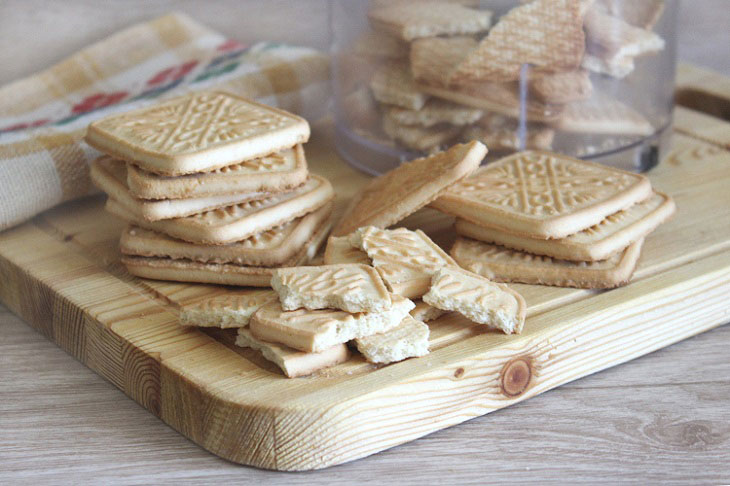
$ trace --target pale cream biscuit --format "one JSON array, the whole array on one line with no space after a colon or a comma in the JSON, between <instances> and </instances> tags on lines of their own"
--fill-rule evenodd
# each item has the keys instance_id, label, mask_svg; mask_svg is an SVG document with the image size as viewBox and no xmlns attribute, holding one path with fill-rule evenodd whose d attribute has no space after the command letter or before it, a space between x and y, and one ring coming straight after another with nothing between
<instances>
[{"instance_id":1,"label":"pale cream biscuit","mask_svg":"<svg viewBox=\"0 0 730 486\"><path fill-rule=\"evenodd\" d=\"M128 226L122 234L120 245L121 253L149 257L166 257L176 259L185 259L205 263L231 263L239 265L266 266L279 266L291 259L330 218L333 204L329 203L320 209L282 225L252 236L244 240L226 245L203 245L191 243L133 225Z\"/></svg>"},{"instance_id":2,"label":"pale cream biscuit","mask_svg":"<svg viewBox=\"0 0 730 486\"><path fill-rule=\"evenodd\" d=\"M456 87L446 87L421 83L417 86L421 91L437 98L515 118L521 117L523 104L519 95L519 88L515 82L486 82L473 83ZM524 114L529 122L547 122L556 120L561 116L563 105L544 103L537 99L529 98L524 105Z\"/></svg>"},{"instance_id":3,"label":"pale cream biscuit","mask_svg":"<svg viewBox=\"0 0 730 486\"><path fill-rule=\"evenodd\" d=\"M375 99L383 103L400 106L405 108L418 110L422 108L429 97L417 87L413 80L409 68L399 63L387 63L379 67L379 68L374 74L370 82L370 87Z\"/></svg>"},{"instance_id":4,"label":"pale cream biscuit","mask_svg":"<svg viewBox=\"0 0 730 486\"><path fill-rule=\"evenodd\" d=\"M584 20L584 27L586 32L587 52L603 59L610 63L618 62L622 59L633 58L653 52L658 52L664 48L664 40L654 32L633 26L621 19L605 13L599 8L589 8Z\"/></svg>"},{"instance_id":5,"label":"pale cream biscuit","mask_svg":"<svg viewBox=\"0 0 730 486\"><path fill-rule=\"evenodd\" d=\"M425 356L429 351L429 327L424 323L414 319L410 316L406 316L396 327L382 333L360 338L355 340L357 348L369 362L380 364L386 364L401 361L407 358Z\"/></svg>"},{"instance_id":6,"label":"pale cream biscuit","mask_svg":"<svg viewBox=\"0 0 730 486\"><path fill-rule=\"evenodd\" d=\"M371 259L373 265L378 271L392 292L411 298L419 297L428 291L433 273L443 267L449 265L456 266L456 262L424 233L420 230L413 231L403 228L399 228L392 230L384 230L371 226L360 228L350 236L350 243L366 252Z\"/></svg>"},{"instance_id":7,"label":"pale cream biscuit","mask_svg":"<svg viewBox=\"0 0 730 486\"><path fill-rule=\"evenodd\" d=\"M475 34L487 31L491 24L492 12L485 10L477 10L468 8L456 3L435 1L423 1L421 2L398 2L372 9L368 12L368 18L373 28L379 31L395 35L408 42L421 37L448 36L464 34Z\"/></svg>"},{"instance_id":8,"label":"pale cream biscuit","mask_svg":"<svg viewBox=\"0 0 730 486\"><path fill-rule=\"evenodd\" d=\"M383 118L382 125L383 132L387 134L390 138L411 150L422 152L430 152L438 149L458 136L462 128L444 124L438 126L424 127L419 126L403 125L397 122L386 113Z\"/></svg>"},{"instance_id":9,"label":"pale cream biscuit","mask_svg":"<svg viewBox=\"0 0 730 486\"><path fill-rule=\"evenodd\" d=\"M452 76L463 59L478 46L478 41L472 37L433 37L418 39L411 44L410 61L413 78L418 82L437 86L448 87L452 82Z\"/></svg>"},{"instance_id":10,"label":"pale cream biscuit","mask_svg":"<svg viewBox=\"0 0 730 486\"><path fill-rule=\"evenodd\" d=\"M334 198L334 192L329 181L313 174L305 184L290 192L271 195L263 199L252 201L181 218L148 222L113 198L107 199L106 210L138 226L194 243L209 245L224 245L243 240L281 225L321 208Z\"/></svg>"},{"instance_id":11,"label":"pale cream biscuit","mask_svg":"<svg viewBox=\"0 0 730 486\"><path fill-rule=\"evenodd\" d=\"M85 138L88 144L109 155L132 162L148 171L168 175L179 175L212 170L270 154L307 141L310 133L309 125L304 119L290 113L224 92L202 91L167 100L152 106L106 117L89 125Z\"/></svg>"},{"instance_id":12,"label":"pale cream biscuit","mask_svg":"<svg viewBox=\"0 0 730 486\"><path fill-rule=\"evenodd\" d=\"M561 117L549 124L566 132L626 135L638 135L645 136L654 133L654 128L647 118L631 107L619 101L602 94L595 93L592 99L566 104Z\"/></svg>"},{"instance_id":13,"label":"pale cream biscuit","mask_svg":"<svg viewBox=\"0 0 730 486\"><path fill-rule=\"evenodd\" d=\"M232 291L183 306L180 311L180 324L184 326L228 328L237 328L246 327L253 313L265 304L277 300L277 294L271 290L245 290L241 291Z\"/></svg>"},{"instance_id":14,"label":"pale cream biscuit","mask_svg":"<svg viewBox=\"0 0 730 486\"><path fill-rule=\"evenodd\" d=\"M655 192L650 198L635 204L624 210L610 215L598 224L580 232L561 239L544 240L528 238L508 233L499 229L480 226L465 220L457 219L455 226L456 232L463 236L539 255L545 255L558 259L574 261L595 261L604 260L622 251L631 244L645 237L671 216L675 211L675 204L669 196Z\"/></svg>"},{"instance_id":15,"label":"pale cream biscuit","mask_svg":"<svg viewBox=\"0 0 730 486\"><path fill-rule=\"evenodd\" d=\"M518 293L504 284L495 283L481 276L457 267L445 267L434 273L429 292L423 296L424 302L443 310L458 312L474 322L486 325L500 330L507 334L520 333L524 325L527 307L524 298Z\"/></svg>"},{"instance_id":16,"label":"pale cream biscuit","mask_svg":"<svg viewBox=\"0 0 730 486\"><path fill-rule=\"evenodd\" d=\"M483 110L468 107L443 100L434 99L426 102L425 106L419 110L411 110L395 106L384 107L385 117L400 125L413 125L423 127L432 127L436 125L445 124L457 126L467 125L477 121L483 116Z\"/></svg>"},{"instance_id":17,"label":"pale cream biscuit","mask_svg":"<svg viewBox=\"0 0 730 486\"><path fill-rule=\"evenodd\" d=\"M90 169L91 178L94 184L137 216L147 221L154 221L184 217L219 208L265 198L269 194L260 192L246 193L236 193L208 196L198 196L181 199L171 199L151 200L139 199L131 194L127 186L127 164L123 161L106 156L102 156L92 162Z\"/></svg>"},{"instance_id":18,"label":"pale cream biscuit","mask_svg":"<svg viewBox=\"0 0 730 486\"><path fill-rule=\"evenodd\" d=\"M161 175L146 171L132 164L127 165L127 183L130 191L134 196L144 199L172 199L240 193L272 193L286 191L303 184L308 176L307 164L302 144L265 156L244 161L211 171L174 177Z\"/></svg>"},{"instance_id":19,"label":"pale cream biscuit","mask_svg":"<svg viewBox=\"0 0 730 486\"><path fill-rule=\"evenodd\" d=\"M643 239L632 244L623 251L604 260L593 262L577 262L555 259L545 256L540 256L474 240L459 238L451 249L451 254L461 267L495 281L593 289L612 288L627 284L630 280L640 255Z\"/></svg>"},{"instance_id":20,"label":"pale cream biscuit","mask_svg":"<svg viewBox=\"0 0 730 486\"><path fill-rule=\"evenodd\" d=\"M630 74L635 68L634 58L605 58L587 51L580 66L584 69L593 72L605 74L618 78L623 78Z\"/></svg>"},{"instance_id":21,"label":"pale cream biscuit","mask_svg":"<svg viewBox=\"0 0 730 486\"><path fill-rule=\"evenodd\" d=\"M484 81L506 81L519 79L521 66L529 63L536 69L550 72L575 69L579 66L583 56L585 44L582 13L579 2L572 0L536 0L528 4L516 7L500 18L477 48L462 61L452 77L454 82L461 83Z\"/></svg>"},{"instance_id":22,"label":"pale cream biscuit","mask_svg":"<svg viewBox=\"0 0 730 486\"><path fill-rule=\"evenodd\" d=\"M398 60L403 60L407 58L409 54L409 48L408 44L397 37L383 32L376 32L368 30L360 35L354 42L351 52L356 55L379 59Z\"/></svg>"},{"instance_id":23,"label":"pale cream biscuit","mask_svg":"<svg viewBox=\"0 0 730 486\"><path fill-rule=\"evenodd\" d=\"M387 331L400 323L414 306L411 300L392 294L392 306L381 312L351 313L333 309L284 311L278 301L268 304L259 309L251 318L250 327L252 334L259 339L283 344L292 348L307 352L318 352L338 344L369 335Z\"/></svg>"},{"instance_id":24,"label":"pale cream biscuit","mask_svg":"<svg viewBox=\"0 0 730 486\"><path fill-rule=\"evenodd\" d=\"M235 343L237 346L250 348L260 351L263 357L277 365L287 377L292 378L309 375L322 369L328 368L347 361L350 356L350 352L346 344L338 344L317 353L308 353L292 349L281 345L260 340L253 336L249 329L241 328L238 332Z\"/></svg>"},{"instance_id":25,"label":"pale cream biscuit","mask_svg":"<svg viewBox=\"0 0 730 486\"><path fill-rule=\"evenodd\" d=\"M373 8L384 7L392 5L396 3L412 3L419 4L424 0L370 0L370 3ZM453 3L460 4L467 7L471 7L475 8L480 6L480 0L430 0L433 1L437 1L443 3Z\"/></svg>"},{"instance_id":26,"label":"pale cream biscuit","mask_svg":"<svg viewBox=\"0 0 730 486\"><path fill-rule=\"evenodd\" d=\"M179 259L123 255L121 260L130 274L140 277L157 280L167 280L183 282L208 283L226 285L262 287L269 287L274 268L268 267L246 266L227 263L203 263L185 259ZM313 236L307 244L292 258L283 265L288 266L304 265L313 259L319 248L326 238L331 228L331 224L324 224Z\"/></svg>"},{"instance_id":27,"label":"pale cream biscuit","mask_svg":"<svg viewBox=\"0 0 730 486\"><path fill-rule=\"evenodd\" d=\"M554 73L544 73L538 74L531 79L529 83L530 92L542 101L548 103L561 104L589 99L593 92L593 86L588 72L584 70L569 71Z\"/></svg>"},{"instance_id":28,"label":"pale cream biscuit","mask_svg":"<svg viewBox=\"0 0 730 486\"><path fill-rule=\"evenodd\" d=\"M505 123L502 127L496 128L486 128L480 125L471 127L467 129L462 133L461 137L463 141L477 140L489 147L490 151L496 152L524 150L551 150L555 134L553 129L542 126L529 126L525 133L524 138L521 138L517 122L515 120L499 116L505 119Z\"/></svg>"},{"instance_id":29,"label":"pale cream biscuit","mask_svg":"<svg viewBox=\"0 0 730 486\"><path fill-rule=\"evenodd\" d=\"M459 144L452 147L447 151L401 164L400 166L372 180L355 195L333 232L336 237L348 234L362 226L387 227L401 220L431 202L449 185L464 178L478 168L488 149L478 141L467 144Z\"/></svg>"},{"instance_id":30,"label":"pale cream biscuit","mask_svg":"<svg viewBox=\"0 0 730 486\"><path fill-rule=\"evenodd\" d=\"M644 29L651 30L662 15L664 8L664 0L644 0L638 1L612 0L596 0L596 7L597 7L614 16L621 18L630 24Z\"/></svg>"},{"instance_id":31,"label":"pale cream biscuit","mask_svg":"<svg viewBox=\"0 0 730 486\"><path fill-rule=\"evenodd\" d=\"M437 308L430 305L420 300L414 302L415 306L413 310L410 311L410 314L415 320L425 322L431 321L437 319L446 313L446 311Z\"/></svg>"},{"instance_id":32,"label":"pale cream biscuit","mask_svg":"<svg viewBox=\"0 0 730 486\"><path fill-rule=\"evenodd\" d=\"M517 153L494 162L480 169L470 177L449 187L431 206L436 209L483 226L495 227L507 232L540 239L563 238L598 224L606 217L649 197L652 192L650 181L644 176L550 152L527 151Z\"/></svg>"},{"instance_id":33,"label":"pale cream biscuit","mask_svg":"<svg viewBox=\"0 0 730 486\"><path fill-rule=\"evenodd\" d=\"M312 267L281 268L274 271L271 281L271 286L279 295L283 310L295 310L301 308L312 310L331 308L352 312L378 312L387 310L392 304L390 294L377 271L370 266L358 264L337 264Z\"/></svg>"},{"instance_id":34,"label":"pale cream biscuit","mask_svg":"<svg viewBox=\"0 0 730 486\"><path fill-rule=\"evenodd\" d=\"M331 264L350 263L370 265L371 261L365 252L351 245L348 236L329 236L324 255L324 264L331 265Z\"/></svg>"}]
</instances>

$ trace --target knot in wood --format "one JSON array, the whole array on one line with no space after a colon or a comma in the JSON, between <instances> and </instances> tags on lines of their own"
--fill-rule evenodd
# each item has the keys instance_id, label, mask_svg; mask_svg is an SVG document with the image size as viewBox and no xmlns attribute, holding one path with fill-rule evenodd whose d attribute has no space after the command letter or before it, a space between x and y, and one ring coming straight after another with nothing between
<instances>
[{"instance_id":1,"label":"knot in wood","mask_svg":"<svg viewBox=\"0 0 730 486\"><path fill-rule=\"evenodd\" d=\"M500 387L503 394L512 397L520 396L528 387L530 383L532 375L532 371L531 360L526 357L519 357L507 362L500 373Z\"/></svg>"}]
</instances>

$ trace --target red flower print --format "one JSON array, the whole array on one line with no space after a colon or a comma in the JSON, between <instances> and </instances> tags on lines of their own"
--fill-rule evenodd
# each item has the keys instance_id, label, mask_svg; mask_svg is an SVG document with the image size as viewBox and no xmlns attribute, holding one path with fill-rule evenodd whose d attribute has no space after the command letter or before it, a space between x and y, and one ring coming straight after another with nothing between
<instances>
[{"instance_id":1,"label":"red flower print","mask_svg":"<svg viewBox=\"0 0 730 486\"><path fill-rule=\"evenodd\" d=\"M246 47L246 45L232 39L230 39L219 45L216 49L221 52L225 52L235 50L242 49Z\"/></svg>"},{"instance_id":2,"label":"red flower print","mask_svg":"<svg viewBox=\"0 0 730 486\"><path fill-rule=\"evenodd\" d=\"M37 120L33 122L20 123L6 127L0 129L0 132L6 132L38 127L42 126L46 124L51 120L47 119L40 119L42 120Z\"/></svg>"},{"instance_id":3,"label":"red flower print","mask_svg":"<svg viewBox=\"0 0 730 486\"><path fill-rule=\"evenodd\" d=\"M173 82L185 76L199 63L196 59L183 64L165 69L159 72L147 81L147 86L154 86L162 83Z\"/></svg>"},{"instance_id":4,"label":"red flower print","mask_svg":"<svg viewBox=\"0 0 730 486\"><path fill-rule=\"evenodd\" d=\"M119 102L127 96L128 92L120 91L122 92L106 93L100 93L89 96L76 105L72 109L72 113L77 114L85 113L92 110L108 106Z\"/></svg>"}]
</instances>

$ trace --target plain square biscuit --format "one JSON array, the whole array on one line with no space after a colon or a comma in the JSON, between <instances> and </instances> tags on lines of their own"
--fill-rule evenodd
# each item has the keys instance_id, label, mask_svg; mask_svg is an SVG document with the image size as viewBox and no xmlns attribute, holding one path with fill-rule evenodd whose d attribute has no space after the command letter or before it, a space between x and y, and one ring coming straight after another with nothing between
<instances>
[{"instance_id":1,"label":"plain square biscuit","mask_svg":"<svg viewBox=\"0 0 730 486\"><path fill-rule=\"evenodd\" d=\"M420 2L394 2L387 6L377 7L369 11L368 16L370 23L374 29L390 34L395 35L408 42L421 37L450 36L464 34L475 34L487 31L491 24L492 12L485 10L474 10L455 3L434 1L424 1Z\"/></svg>"},{"instance_id":2,"label":"plain square biscuit","mask_svg":"<svg viewBox=\"0 0 730 486\"><path fill-rule=\"evenodd\" d=\"M385 332L361 338L355 340L357 348L369 362L380 364L386 364L403 360L412 357L420 357L429 353L429 337L430 331L428 326L408 315L395 327Z\"/></svg>"},{"instance_id":3,"label":"plain square biscuit","mask_svg":"<svg viewBox=\"0 0 730 486\"><path fill-rule=\"evenodd\" d=\"M444 212L480 225L498 228L506 232L541 239L562 238L586 229L601 222L604 218L649 197L652 192L651 184L645 176L549 152L525 151L503 158L480 169L470 177L448 188L431 206Z\"/></svg>"},{"instance_id":4,"label":"plain square biscuit","mask_svg":"<svg viewBox=\"0 0 730 486\"><path fill-rule=\"evenodd\" d=\"M330 308L339 309L349 312L379 312L387 310L392 304L390 294L377 271L370 266L358 264L338 264L313 267L281 268L274 271L271 281L271 286L279 295L283 310L295 310L301 308L312 310Z\"/></svg>"},{"instance_id":5,"label":"plain square biscuit","mask_svg":"<svg viewBox=\"0 0 730 486\"><path fill-rule=\"evenodd\" d=\"M262 356L277 365L287 377L292 378L309 375L322 369L328 368L347 361L351 354L346 344L335 345L317 353L308 353L296 350L277 344L259 340L247 329L242 328L238 332L235 343L237 346L250 348L261 352Z\"/></svg>"},{"instance_id":6,"label":"plain square biscuit","mask_svg":"<svg viewBox=\"0 0 730 486\"><path fill-rule=\"evenodd\" d=\"M350 233L360 227L369 225L385 228L401 220L431 202L448 186L462 179L477 169L487 152L487 148L479 142L454 145L449 150L401 164L400 166L372 180L355 195L333 232L336 237Z\"/></svg>"},{"instance_id":7,"label":"plain square biscuit","mask_svg":"<svg viewBox=\"0 0 730 486\"><path fill-rule=\"evenodd\" d=\"M624 250L629 245L645 237L675 213L675 205L671 197L656 191L652 196L623 210L608 216L598 224L580 232L560 239L545 240L529 238L511 234L495 228L483 227L465 220L457 219L455 226L456 232L463 236L539 255L543 255L558 259L573 261L595 261L604 260Z\"/></svg>"},{"instance_id":8,"label":"plain square biscuit","mask_svg":"<svg viewBox=\"0 0 730 486\"><path fill-rule=\"evenodd\" d=\"M317 352L350 340L385 331L397 325L415 305L410 300L396 295L392 295L392 306L381 312L371 312L353 313L332 309L311 310L303 309L285 311L278 302L273 302L262 307L255 313L250 322L250 329L254 336L265 341L280 343L295 349L307 352Z\"/></svg>"},{"instance_id":9,"label":"plain square biscuit","mask_svg":"<svg viewBox=\"0 0 730 486\"><path fill-rule=\"evenodd\" d=\"M329 203L320 209L282 225L252 236L242 241L223 245L200 245L173 238L164 234L131 225L126 228L120 240L120 249L123 254L151 257L164 257L176 259L185 259L205 263L230 263L240 265L262 266L267 267L279 266L292 259L322 226L330 219L333 203Z\"/></svg>"},{"instance_id":10,"label":"plain square biscuit","mask_svg":"<svg viewBox=\"0 0 730 486\"><path fill-rule=\"evenodd\" d=\"M423 296L423 301L439 309L458 312L474 322L498 329L508 334L521 332L526 318L526 304L524 299L520 294L503 284L495 283L481 276L457 267L445 267L434 273L429 292Z\"/></svg>"},{"instance_id":11,"label":"plain square biscuit","mask_svg":"<svg viewBox=\"0 0 730 486\"><path fill-rule=\"evenodd\" d=\"M202 91L164 101L155 105L105 117L90 124L85 137L87 143L102 152L133 163L151 172L172 176L212 170L270 154L307 141L311 132L306 120L290 113L224 92Z\"/></svg>"},{"instance_id":12,"label":"plain square biscuit","mask_svg":"<svg viewBox=\"0 0 730 486\"><path fill-rule=\"evenodd\" d=\"M643 239L631 244L622 252L614 255L605 260L593 262L577 262L554 259L550 257L536 255L464 238L458 238L451 250L451 254L460 266L494 281L593 289L612 288L627 284L630 280L640 256Z\"/></svg>"},{"instance_id":13,"label":"plain square biscuit","mask_svg":"<svg viewBox=\"0 0 730 486\"><path fill-rule=\"evenodd\" d=\"M270 195L264 199L238 204L185 217L158 221L146 221L124 206L113 198L107 199L106 210L138 226L194 243L209 245L224 245L243 240L293 220L321 208L334 198L334 192L329 181L313 174L305 184L290 192Z\"/></svg>"},{"instance_id":14,"label":"plain square biscuit","mask_svg":"<svg viewBox=\"0 0 730 486\"><path fill-rule=\"evenodd\" d=\"M131 193L138 198L147 199L171 199L253 192L258 193L272 193L286 191L303 184L309 176L303 146L299 144L292 148L287 148L275 153L205 172L178 176L165 176L146 171L132 164L128 164L127 177L127 184Z\"/></svg>"},{"instance_id":15,"label":"plain square biscuit","mask_svg":"<svg viewBox=\"0 0 730 486\"><path fill-rule=\"evenodd\" d=\"M412 231L405 228L399 228L392 230L385 230L371 226L360 228L350 236L350 243L366 252L373 265L378 271L392 292L411 298L417 298L427 292L430 286L432 274L444 266L456 266L456 262L424 233L420 230Z\"/></svg>"},{"instance_id":16,"label":"plain square biscuit","mask_svg":"<svg viewBox=\"0 0 730 486\"><path fill-rule=\"evenodd\" d=\"M184 217L219 208L265 198L269 195L263 192L233 193L209 196L196 196L180 199L168 199L150 200L140 199L131 194L127 184L128 163L105 155L91 162L90 175L95 185L127 208L131 212L147 221L154 221Z\"/></svg>"},{"instance_id":17,"label":"plain square biscuit","mask_svg":"<svg viewBox=\"0 0 730 486\"><path fill-rule=\"evenodd\" d=\"M180 324L184 326L228 328L238 328L247 326L253 313L264 305L277 299L277 294L271 290L244 290L242 291L231 291L190 304L182 306L180 313Z\"/></svg>"}]
</instances>

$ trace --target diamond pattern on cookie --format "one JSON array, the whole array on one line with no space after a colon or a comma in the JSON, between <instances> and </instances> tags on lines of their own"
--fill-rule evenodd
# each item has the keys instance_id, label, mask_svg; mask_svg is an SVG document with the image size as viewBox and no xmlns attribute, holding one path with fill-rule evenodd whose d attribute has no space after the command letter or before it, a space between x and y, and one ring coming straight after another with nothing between
<instances>
[{"instance_id":1,"label":"diamond pattern on cookie","mask_svg":"<svg viewBox=\"0 0 730 486\"><path fill-rule=\"evenodd\" d=\"M556 71L573 69L580 65L583 55L585 44L581 6L580 0L536 0L527 4L514 8L501 18L481 42L478 48L468 55L454 73L452 79L456 82L500 81L518 80L522 64L532 64L536 70Z\"/></svg>"},{"instance_id":2,"label":"diamond pattern on cookie","mask_svg":"<svg viewBox=\"0 0 730 486\"><path fill-rule=\"evenodd\" d=\"M86 135L87 142L100 150L135 163L153 172L172 175L203 171L237 163L244 160L269 154L308 140L309 128L307 122L301 118L277 109L222 92L198 92L144 108L104 118L91 124Z\"/></svg>"},{"instance_id":3,"label":"diamond pattern on cookie","mask_svg":"<svg viewBox=\"0 0 730 486\"><path fill-rule=\"evenodd\" d=\"M530 151L518 153L495 162L479 170L470 177L450 187L444 194L431 204L434 208L483 226L495 227L508 232L541 239L562 238L588 228L599 223L607 216L646 198L652 194L649 180L644 176L548 152Z\"/></svg>"}]
</instances>

